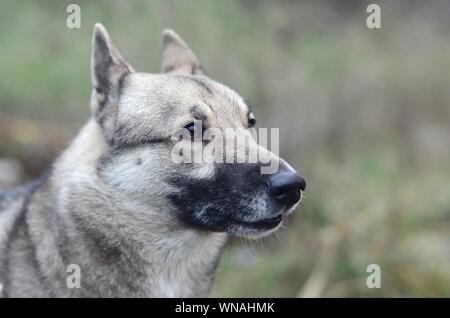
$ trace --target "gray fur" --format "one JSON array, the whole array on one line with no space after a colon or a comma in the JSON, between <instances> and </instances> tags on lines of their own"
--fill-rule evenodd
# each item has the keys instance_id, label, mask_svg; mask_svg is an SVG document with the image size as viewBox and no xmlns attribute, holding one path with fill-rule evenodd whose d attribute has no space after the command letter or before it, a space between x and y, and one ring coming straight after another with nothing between
<instances>
[{"instance_id":1,"label":"gray fur","mask_svg":"<svg viewBox=\"0 0 450 318\"><path fill-rule=\"evenodd\" d=\"M194 166L178 165L170 161L171 133L192 119L192 111L208 116L208 125L223 129L227 127L246 128L249 110L242 98L230 89L204 76L197 58L182 39L172 30L163 31L163 74L136 73L115 48L103 26L96 25L93 37L92 72L93 89L91 103L92 117L64 153L56 160L50 173L39 182L8 195L0 195L0 282L3 286L3 295L10 297L195 297L208 295L220 255L231 232L209 230L189 226L178 217L178 208L168 198L181 193L176 184L168 181L171 177L183 175L184 180L213 180L218 168L209 164ZM81 288L69 289L66 281L69 275L67 268L72 263L81 267ZM257 197L235 200L249 206L266 207L265 196ZM259 147L255 142L251 147Z\"/></svg>"}]
</instances>

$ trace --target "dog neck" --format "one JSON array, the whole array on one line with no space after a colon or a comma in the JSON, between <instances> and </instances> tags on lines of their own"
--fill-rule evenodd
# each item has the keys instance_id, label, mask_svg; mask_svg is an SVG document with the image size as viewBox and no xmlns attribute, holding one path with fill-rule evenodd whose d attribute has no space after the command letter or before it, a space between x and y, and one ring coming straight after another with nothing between
<instances>
[{"instance_id":1,"label":"dog neck","mask_svg":"<svg viewBox=\"0 0 450 318\"><path fill-rule=\"evenodd\" d=\"M62 294L107 297L119 296L126 297L150 297L206 296L209 292L220 254L227 241L226 234L205 232L180 226L175 222L168 222L168 218L161 218L161 214L170 212L155 210L150 206L145 206L126 197L121 193L115 192L101 181L97 173L97 162L108 145L103 141L100 128L94 121L90 121L83 129L65 153L56 161L47 185L40 190L51 194L54 201L54 216L41 215L46 211L35 211L31 216L31 225L40 218L52 223L47 225L56 231L49 240L45 233L35 233L35 239L51 242L55 246L42 246L37 254L46 254L48 259L52 253L57 253L59 270L53 271L64 278L68 275L65 268L71 264L77 264L81 270L81 288L68 290ZM137 215L145 215L145 218L137 219ZM68 288L63 284L59 284L61 289ZM54 276L50 269L47 275Z\"/></svg>"}]
</instances>

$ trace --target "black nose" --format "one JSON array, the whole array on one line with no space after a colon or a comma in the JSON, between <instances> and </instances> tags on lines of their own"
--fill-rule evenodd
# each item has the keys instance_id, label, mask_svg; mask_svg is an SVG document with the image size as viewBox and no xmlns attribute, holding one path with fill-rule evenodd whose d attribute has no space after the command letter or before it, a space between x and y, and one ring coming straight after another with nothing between
<instances>
[{"instance_id":1,"label":"black nose","mask_svg":"<svg viewBox=\"0 0 450 318\"><path fill-rule=\"evenodd\" d=\"M299 201L301 197L301 191L304 191L306 187L306 182L303 178L299 176L293 171L284 166L280 166L280 170L276 173L270 176L268 184L270 192L280 204L288 206L288 207L293 205Z\"/></svg>"}]
</instances>

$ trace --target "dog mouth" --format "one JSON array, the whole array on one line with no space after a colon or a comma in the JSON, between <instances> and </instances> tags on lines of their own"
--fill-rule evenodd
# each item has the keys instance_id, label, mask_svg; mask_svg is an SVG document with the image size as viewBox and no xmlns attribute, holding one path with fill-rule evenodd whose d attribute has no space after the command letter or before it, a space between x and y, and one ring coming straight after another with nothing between
<instances>
[{"instance_id":1,"label":"dog mouth","mask_svg":"<svg viewBox=\"0 0 450 318\"><path fill-rule=\"evenodd\" d=\"M259 220L251 221L236 221L235 224L243 227L257 230L261 230L265 231L270 230L275 228L282 222L283 218L281 214L271 218L267 218Z\"/></svg>"}]
</instances>

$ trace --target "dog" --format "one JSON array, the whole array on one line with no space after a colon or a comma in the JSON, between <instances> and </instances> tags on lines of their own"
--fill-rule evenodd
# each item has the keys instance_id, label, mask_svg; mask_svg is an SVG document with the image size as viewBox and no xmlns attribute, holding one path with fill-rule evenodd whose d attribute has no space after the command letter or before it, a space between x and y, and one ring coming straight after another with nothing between
<instances>
[{"instance_id":1,"label":"dog","mask_svg":"<svg viewBox=\"0 0 450 318\"><path fill-rule=\"evenodd\" d=\"M204 126L221 131L231 128L239 128L234 134L248 135L250 127L255 123L254 115L244 101L236 92L206 76L196 55L173 30L164 30L162 34L162 72L158 74L137 73L115 47L103 25L96 23L93 34L91 66L93 89L91 99L92 116L71 144L40 179L18 189L0 194L0 281L4 297L204 297L209 294L220 256L230 236L260 237L277 230L286 215L293 211L301 199L306 183L289 164L251 139L245 149L263 151L278 164L278 172L270 174L261 174L262 163L176 163L171 159L175 143L198 144L192 139L173 139L173 131L182 127L192 137L199 134L196 121L200 120Z\"/></svg>"}]
</instances>

